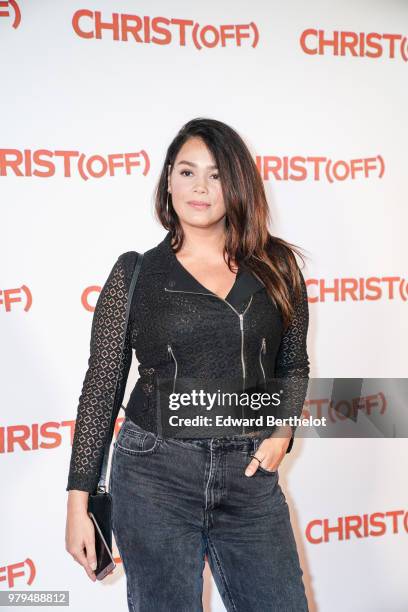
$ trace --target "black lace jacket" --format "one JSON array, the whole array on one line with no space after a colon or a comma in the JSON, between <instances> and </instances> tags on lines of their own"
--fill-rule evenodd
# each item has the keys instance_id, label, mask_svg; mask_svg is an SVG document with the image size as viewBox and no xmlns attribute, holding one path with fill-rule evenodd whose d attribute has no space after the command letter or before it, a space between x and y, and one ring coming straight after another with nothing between
<instances>
[{"instance_id":1,"label":"black lace jacket","mask_svg":"<svg viewBox=\"0 0 408 612\"><path fill-rule=\"evenodd\" d=\"M128 293L136 257L136 252L123 252L115 263L100 293L93 317L88 365L80 395L66 490L75 489L94 492L97 485L111 418L116 418L123 399L133 351L139 363L139 377L132 391L126 410L127 416L149 431L158 432L156 396L158 378L170 380L174 388L189 377L203 382L223 378L268 386L268 381L276 377L283 392L279 416L300 416L307 390L309 365L306 343L309 316L306 285L302 273L302 299L297 305L295 315L284 335L281 315L271 301L262 282L250 272L240 267L233 287L224 301L202 285L181 265L171 248L169 231L163 241L145 253L133 299L128 328L124 330ZM245 434L261 429L255 427L234 427L221 431L199 427L182 430L173 437L202 437ZM293 433L287 452L291 450L296 427L292 427ZM125 332L125 350L120 351Z\"/></svg>"}]
</instances>

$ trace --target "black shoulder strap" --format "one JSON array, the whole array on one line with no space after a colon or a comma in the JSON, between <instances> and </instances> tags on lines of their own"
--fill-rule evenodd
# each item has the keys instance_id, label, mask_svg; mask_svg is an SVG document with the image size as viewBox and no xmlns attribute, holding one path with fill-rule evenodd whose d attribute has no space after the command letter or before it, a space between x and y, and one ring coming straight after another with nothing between
<instances>
[{"instance_id":1,"label":"black shoulder strap","mask_svg":"<svg viewBox=\"0 0 408 612\"><path fill-rule=\"evenodd\" d=\"M115 404L117 395L120 370L118 370L118 376L116 381L116 385L114 405L112 408L110 426L108 436L105 445L104 454L100 476L100 477L96 491L105 492L106 488L106 476L108 464L110 448L115 424L118 411ZM128 295L125 322L125 326L122 344L122 357L127 334L127 330L133 295L143 258L143 254L137 253L135 264Z\"/></svg>"}]
</instances>

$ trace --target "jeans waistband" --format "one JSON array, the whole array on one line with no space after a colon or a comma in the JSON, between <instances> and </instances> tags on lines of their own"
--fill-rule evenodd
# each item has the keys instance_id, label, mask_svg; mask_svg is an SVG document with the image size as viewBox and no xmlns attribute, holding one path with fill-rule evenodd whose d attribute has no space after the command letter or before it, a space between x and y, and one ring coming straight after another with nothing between
<instances>
[{"instance_id":1,"label":"jeans waistband","mask_svg":"<svg viewBox=\"0 0 408 612\"><path fill-rule=\"evenodd\" d=\"M237 450L245 452L255 452L261 442L266 436L261 434L258 436L246 437L238 436L210 438L175 438L174 440L179 444L186 443L188 446L192 444L197 447L210 450L214 450L218 449L223 451L232 451ZM168 442L174 439L172 438L167 438Z\"/></svg>"},{"instance_id":2,"label":"jeans waistband","mask_svg":"<svg viewBox=\"0 0 408 612\"><path fill-rule=\"evenodd\" d=\"M193 445L200 448L212 450L221 449L224 451L233 450L238 450L255 452L259 446L262 440L270 436L270 432L265 430L258 433L250 435L237 434L233 434L223 437L193 437L195 438L179 437L175 438L169 437L164 438L169 441L174 441L179 444ZM156 431L152 431L151 423L143 424L135 422L134 416L126 411L126 421L141 432L146 433L150 432L162 438Z\"/></svg>"}]
</instances>

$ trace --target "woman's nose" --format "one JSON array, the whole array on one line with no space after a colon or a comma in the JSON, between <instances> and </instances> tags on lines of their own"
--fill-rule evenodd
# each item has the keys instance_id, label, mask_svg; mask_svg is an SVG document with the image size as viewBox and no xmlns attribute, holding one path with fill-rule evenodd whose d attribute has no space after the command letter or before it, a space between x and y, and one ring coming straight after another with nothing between
<instances>
[{"instance_id":1,"label":"woman's nose","mask_svg":"<svg viewBox=\"0 0 408 612\"><path fill-rule=\"evenodd\" d=\"M208 191L207 190L207 186L205 184L205 182L197 182L197 183L194 188L195 191L204 192Z\"/></svg>"}]
</instances>

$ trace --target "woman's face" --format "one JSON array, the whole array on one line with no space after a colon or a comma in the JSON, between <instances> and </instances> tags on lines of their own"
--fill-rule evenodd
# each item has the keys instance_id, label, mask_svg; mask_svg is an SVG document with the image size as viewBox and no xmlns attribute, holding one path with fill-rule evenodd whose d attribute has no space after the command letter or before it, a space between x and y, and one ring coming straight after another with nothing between
<instances>
[{"instance_id":1,"label":"woman's face","mask_svg":"<svg viewBox=\"0 0 408 612\"><path fill-rule=\"evenodd\" d=\"M224 224L224 218L226 213L220 179L215 161L203 140L198 137L193 137L186 141L179 151L172 167L168 166L168 189L171 194L173 206L179 218L180 223L198 227L208 227L218 223Z\"/></svg>"}]
</instances>

